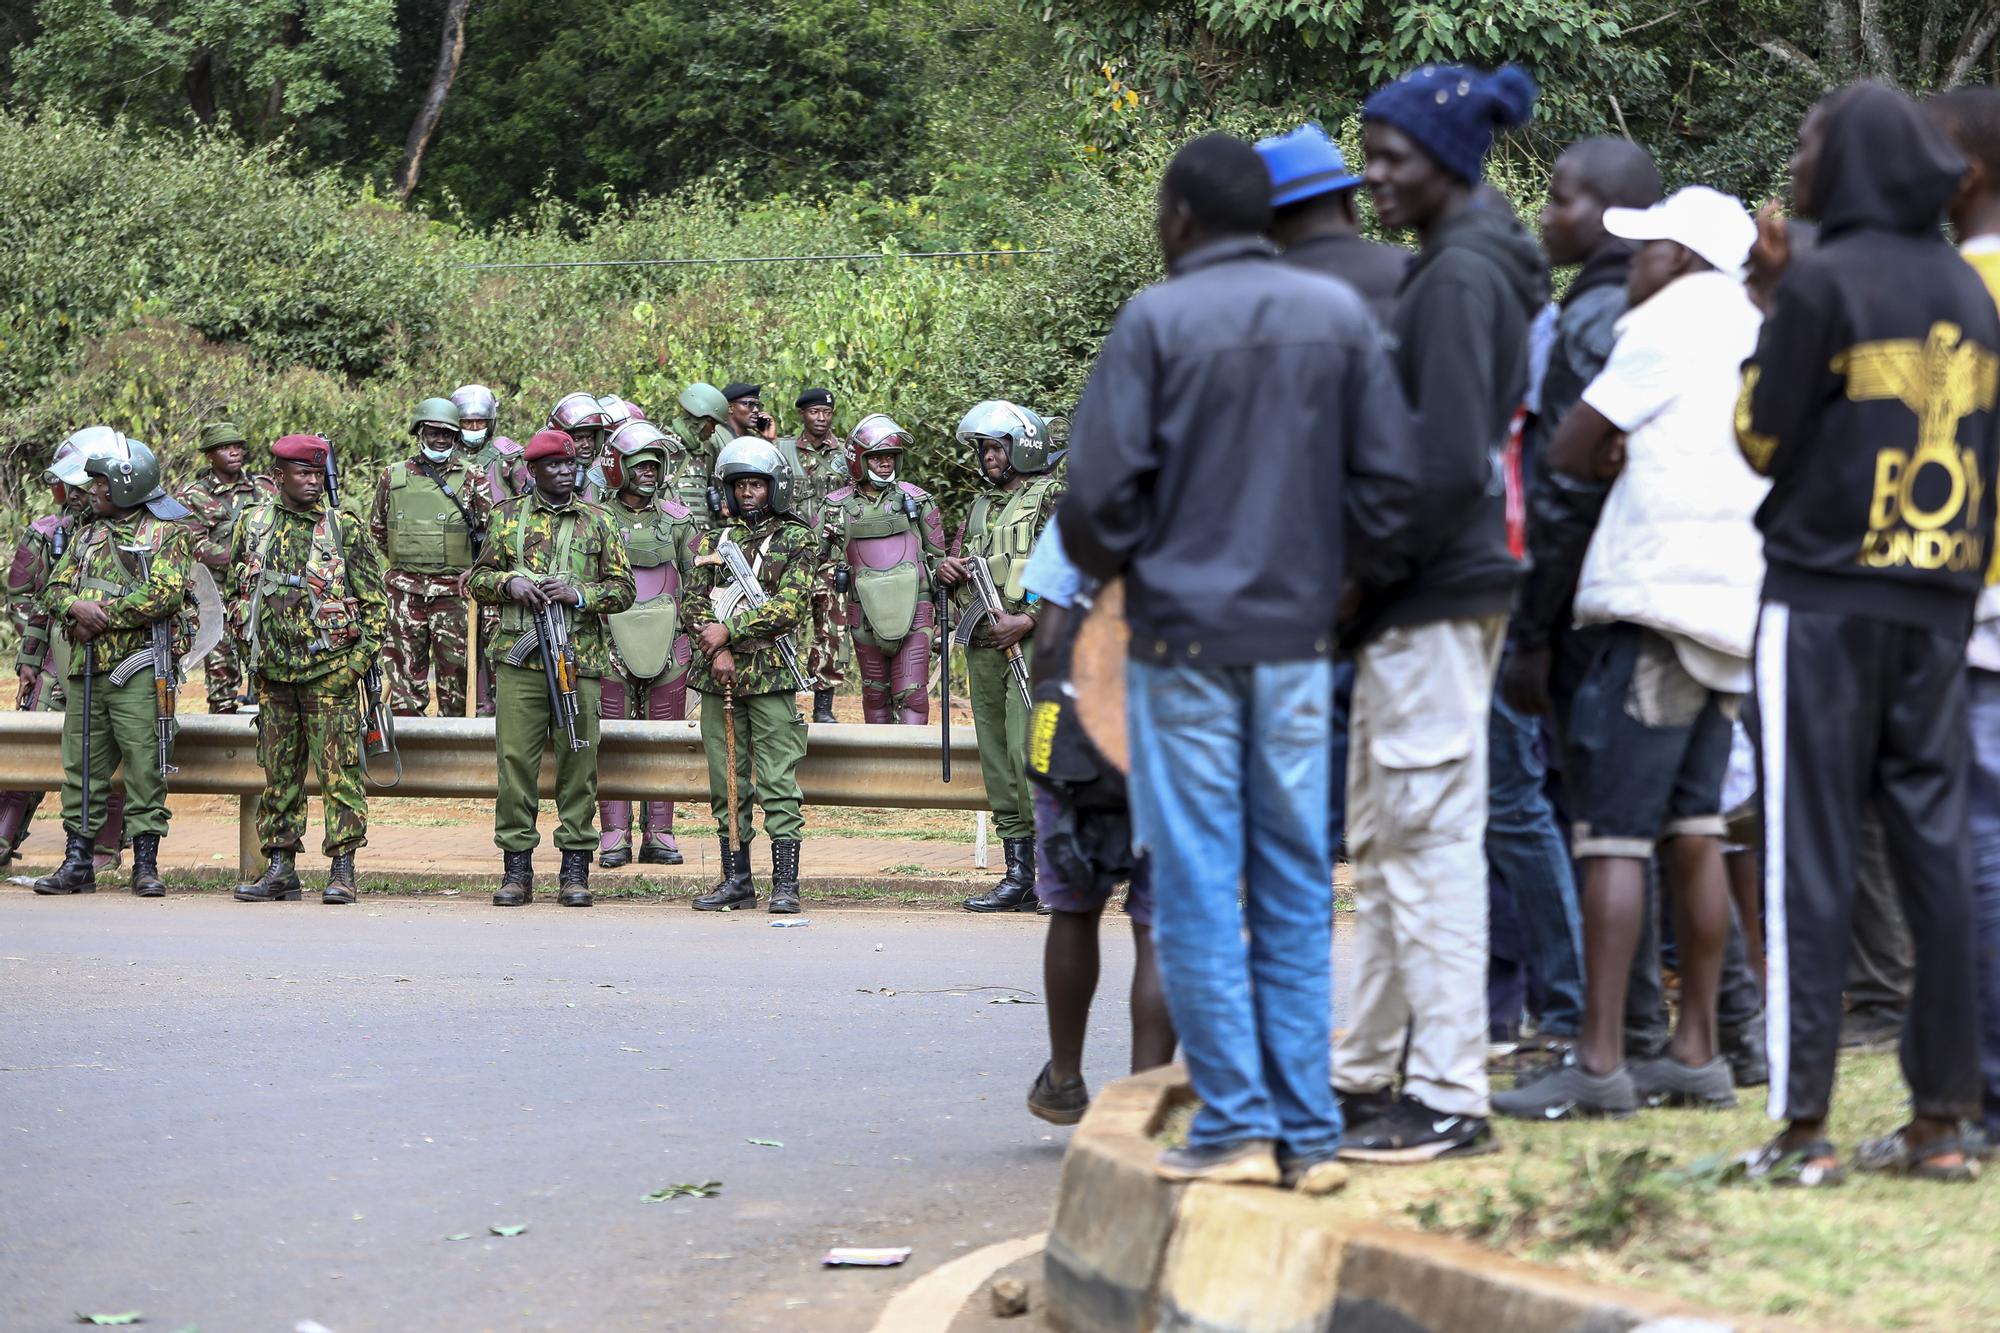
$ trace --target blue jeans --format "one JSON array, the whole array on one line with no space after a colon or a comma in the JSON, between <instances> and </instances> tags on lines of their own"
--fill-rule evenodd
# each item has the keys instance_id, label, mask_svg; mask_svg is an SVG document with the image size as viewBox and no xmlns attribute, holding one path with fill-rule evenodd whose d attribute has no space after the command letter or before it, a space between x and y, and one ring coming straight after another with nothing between
<instances>
[{"instance_id":1,"label":"blue jeans","mask_svg":"<svg viewBox=\"0 0 2000 1333\"><path fill-rule=\"evenodd\" d=\"M1539 724L1511 709L1496 691L1489 717L1489 803L1485 844L1490 875L1505 882L1518 911L1533 995L1539 1006L1539 1028L1545 1035L1573 1037L1580 1033L1583 1003L1581 924L1573 862L1544 789L1548 768L1539 747Z\"/></svg>"},{"instance_id":2,"label":"blue jeans","mask_svg":"<svg viewBox=\"0 0 2000 1333\"><path fill-rule=\"evenodd\" d=\"M1134 663L1128 666L1128 724L1132 769L1129 787L1136 849L1151 856L1155 895L1154 941L1166 995L1200 1108L1189 1131L1189 1146L1217 1146L1253 1139L1276 1139L1285 1155L1319 1158L1337 1150L1342 1124L1330 1089L1332 864L1328 838L1331 666L1322 660L1224 669Z\"/></svg>"},{"instance_id":3,"label":"blue jeans","mask_svg":"<svg viewBox=\"0 0 2000 1333\"><path fill-rule=\"evenodd\" d=\"M1977 669L1968 669L1969 718L1973 747L1968 806L1968 823L1974 861L1974 904L1977 933L1982 1117L1987 1133L2000 1138L2000 674Z\"/></svg>"}]
</instances>

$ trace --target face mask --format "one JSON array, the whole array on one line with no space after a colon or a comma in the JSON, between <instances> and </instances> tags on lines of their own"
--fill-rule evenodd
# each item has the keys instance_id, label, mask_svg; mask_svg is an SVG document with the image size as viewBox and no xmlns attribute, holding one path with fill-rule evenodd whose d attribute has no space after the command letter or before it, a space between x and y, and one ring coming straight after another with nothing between
<instances>
[{"instance_id":1,"label":"face mask","mask_svg":"<svg viewBox=\"0 0 2000 1333\"><path fill-rule=\"evenodd\" d=\"M898 472L892 469L886 476L877 473L871 469L866 474L866 480L877 489L886 489L895 485L897 480Z\"/></svg>"},{"instance_id":2,"label":"face mask","mask_svg":"<svg viewBox=\"0 0 2000 1333\"><path fill-rule=\"evenodd\" d=\"M484 446L490 434L490 430L464 431L462 437L466 447L477 449Z\"/></svg>"},{"instance_id":3,"label":"face mask","mask_svg":"<svg viewBox=\"0 0 2000 1333\"><path fill-rule=\"evenodd\" d=\"M443 464L451 459L453 455L453 449L448 445L440 449L435 448L427 443L421 446L421 452L426 459L434 464Z\"/></svg>"}]
</instances>

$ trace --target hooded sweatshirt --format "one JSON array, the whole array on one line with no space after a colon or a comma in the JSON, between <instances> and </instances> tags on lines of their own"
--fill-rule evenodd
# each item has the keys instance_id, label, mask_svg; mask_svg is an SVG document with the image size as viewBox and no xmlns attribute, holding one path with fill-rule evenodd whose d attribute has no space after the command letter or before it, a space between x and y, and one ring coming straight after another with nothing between
<instances>
[{"instance_id":1,"label":"hooded sweatshirt","mask_svg":"<svg viewBox=\"0 0 2000 1333\"><path fill-rule=\"evenodd\" d=\"M1993 410L2000 377L2000 312L1977 274L1940 235L1940 220L1965 166L1942 132L1909 98L1879 85L1861 84L1824 103L1824 138L1813 187L1821 223L1818 246L1793 258L1777 285L1755 354L1746 364L1736 428L1746 459L1774 483L1757 516L1769 565L1763 597L1792 606L1849 613L1964 635L1992 552L1995 466L2000 460L2000 416Z\"/></svg>"},{"instance_id":2,"label":"hooded sweatshirt","mask_svg":"<svg viewBox=\"0 0 2000 1333\"><path fill-rule=\"evenodd\" d=\"M1416 413L1416 447L1423 476L1418 527L1423 543L1412 571L1394 584L1365 589L1361 611L1343 635L1349 646L1359 645L1384 628L1507 614L1523 567L1508 549L1500 454L1516 411L1523 406L1529 375L1529 325L1549 295L1543 254L1511 213L1475 204L1436 227L1412 263L1399 299L1395 323L1397 374Z\"/></svg>"}]
</instances>

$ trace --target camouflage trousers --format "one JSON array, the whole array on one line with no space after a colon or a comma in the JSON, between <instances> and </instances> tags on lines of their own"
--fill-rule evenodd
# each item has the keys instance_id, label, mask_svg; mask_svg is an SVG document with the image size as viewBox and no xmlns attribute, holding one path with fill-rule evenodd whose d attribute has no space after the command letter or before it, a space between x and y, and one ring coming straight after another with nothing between
<instances>
[{"instance_id":1,"label":"camouflage trousers","mask_svg":"<svg viewBox=\"0 0 2000 1333\"><path fill-rule=\"evenodd\" d=\"M220 641L203 660L202 667L205 681L208 711L212 714L232 714L239 711L244 680L242 649L234 635L225 633Z\"/></svg>"},{"instance_id":2,"label":"camouflage trousers","mask_svg":"<svg viewBox=\"0 0 2000 1333\"><path fill-rule=\"evenodd\" d=\"M316 769L325 809L322 849L329 857L351 852L366 843L367 811L361 764L362 717L356 680L344 670L308 682L280 682L258 675L258 759L267 776L257 807L258 836L263 852L302 850L307 824L306 776L308 762Z\"/></svg>"},{"instance_id":3,"label":"camouflage trousers","mask_svg":"<svg viewBox=\"0 0 2000 1333\"><path fill-rule=\"evenodd\" d=\"M476 714L480 717L493 717L495 713L493 665L494 652L492 647L499 635L500 607L483 605L479 608L478 631L478 648L476 660Z\"/></svg>"},{"instance_id":4,"label":"camouflage trousers","mask_svg":"<svg viewBox=\"0 0 2000 1333\"><path fill-rule=\"evenodd\" d=\"M29 835L31 821L44 796L42 792L9 791L0 793L0 866L9 862ZM122 845L125 797L122 785L111 788L103 801L103 819L94 844L99 860L106 856L116 859ZM66 705L60 679L52 672L44 671L40 677L40 696L35 701L35 711L64 711Z\"/></svg>"},{"instance_id":5,"label":"camouflage trousers","mask_svg":"<svg viewBox=\"0 0 2000 1333\"><path fill-rule=\"evenodd\" d=\"M686 717L688 683L686 667L691 648L685 636L677 639L673 679L642 682L614 668L600 679L600 717L606 720L680 721ZM600 853L632 847L632 803L628 801L599 801ZM644 803L644 844L649 847L678 850L674 834L674 803L670 801L648 801Z\"/></svg>"},{"instance_id":6,"label":"camouflage trousers","mask_svg":"<svg viewBox=\"0 0 2000 1333\"><path fill-rule=\"evenodd\" d=\"M388 624L383 659L388 668L392 710L401 717L427 713L434 677L440 717L466 717L466 676L468 659L468 600L453 593L417 591L404 581L412 576L392 575L388 590Z\"/></svg>"},{"instance_id":7,"label":"camouflage trousers","mask_svg":"<svg viewBox=\"0 0 2000 1333\"><path fill-rule=\"evenodd\" d=\"M815 690L836 690L843 684L847 656L846 625L841 601L832 584L832 565L822 570L812 598L812 621L811 640L801 667Z\"/></svg>"}]
</instances>

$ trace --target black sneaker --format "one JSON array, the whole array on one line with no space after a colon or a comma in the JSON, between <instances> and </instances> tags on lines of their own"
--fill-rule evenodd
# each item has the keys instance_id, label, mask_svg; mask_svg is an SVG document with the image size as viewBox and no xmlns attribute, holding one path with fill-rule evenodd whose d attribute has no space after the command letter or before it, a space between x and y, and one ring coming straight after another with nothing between
<instances>
[{"instance_id":1,"label":"black sneaker","mask_svg":"<svg viewBox=\"0 0 2000 1333\"><path fill-rule=\"evenodd\" d=\"M1447 1157L1476 1155L1498 1150L1486 1118L1438 1112L1406 1094L1392 1109L1355 1127L1346 1138L1339 1152L1344 1159L1393 1164L1421 1163Z\"/></svg>"},{"instance_id":2,"label":"black sneaker","mask_svg":"<svg viewBox=\"0 0 2000 1333\"><path fill-rule=\"evenodd\" d=\"M1027 1106L1032 1114L1049 1123L1067 1126L1079 1123L1089 1105L1089 1096L1084 1079L1078 1078L1058 1085L1051 1079L1051 1064L1045 1064L1032 1085L1027 1098Z\"/></svg>"},{"instance_id":3,"label":"black sneaker","mask_svg":"<svg viewBox=\"0 0 2000 1333\"><path fill-rule=\"evenodd\" d=\"M1369 1092L1346 1092L1335 1086L1332 1093L1339 1109L1344 1130L1350 1133L1357 1125L1379 1118L1393 1109L1401 1099L1392 1087Z\"/></svg>"},{"instance_id":4,"label":"black sneaker","mask_svg":"<svg viewBox=\"0 0 2000 1333\"><path fill-rule=\"evenodd\" d=\"M1730 1064L1721 1055L1700 1066L1688 1066L1668 1055L1632 1064L1630 1079L1640 1098L1649 1106L1668 1106L1723 1110L1737 1106Z\"/></svg>"},{"instance_id":5,"label":"black sneaker","mask_svg":"<svg viewBox=\"0 0 2000 1333\"><path fill-rule=\"evenodd\" d=\"M1551 1073L1491 1097L1495 1113L1522 1120L1557 1120L1602 1117L1623 1118L1636 1110L1639 1101L1632 1072L1622 1063L1607 1076L1592 1075L1572 1059L1561 1064Z\"/></svg>"},{"instance_id":6,"label":"black sneaker","mask_svg":"<svg viewBox=\"0 0 2000 1333\"><path fill-rule=\"evenodd\" d=\"M1761 1019L1734 1026L1724 1026L1720 1032L1723 1057L1728 1061L1733 1084L1739 1088L1766 1086L1769 1081L1769 1067L1765 1044L1764 1026Z\"/></svg>"}]
</instances>

